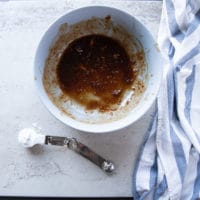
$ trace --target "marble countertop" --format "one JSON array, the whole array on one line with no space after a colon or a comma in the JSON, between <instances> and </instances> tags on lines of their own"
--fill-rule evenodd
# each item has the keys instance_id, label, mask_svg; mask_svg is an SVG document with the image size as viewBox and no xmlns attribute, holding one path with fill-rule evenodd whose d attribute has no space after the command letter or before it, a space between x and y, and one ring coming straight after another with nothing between
<instances>
[{"instance_id":1,"label":"marble countertop","mask_svg":"<svg viewBox=\"0 0 200 200\"><path fill-rule=\"evenodd\" d=\"M132 196L132 176L134 165L139 148L149 124L149 120L154 108L153 106L141 119L132 125L122 130L107 134L92 134L82 133L65 125L53 117L43 105L40 101L35 88L33 78L33 61L36 48L42 35L51 23L66 12L79 7L90 5L103 5L112 6L123 10L133 15L141 21L152 33L155 38L158 30L162 4L160 1L106 0L102 1L98 0L61 0L55 1L51 0L35 1L10 1L0 0L0 91L0 195L44 196L110 196ZM32 126L35 124L42 128L42 132L54 135L67 136L72 136L77 138L103 156L114 161L117 167L115 175L107 176L98 168L88 161L73 152L62 147L44 146L26 150L17 143L17 139L18 131L23 128Z\"/></svg>"}]
</instances>

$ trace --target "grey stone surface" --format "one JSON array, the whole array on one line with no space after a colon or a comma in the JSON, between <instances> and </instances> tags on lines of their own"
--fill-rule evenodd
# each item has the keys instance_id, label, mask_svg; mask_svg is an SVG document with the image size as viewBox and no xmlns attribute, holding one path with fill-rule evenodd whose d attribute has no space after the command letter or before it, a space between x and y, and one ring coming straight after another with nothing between
<instances>
[{"instance_id":1,"label":"grey stone surface","mask_svg":"<svg viewBox=\"0 0 200 200\"><path fill-rule=\"evenodd\" d=\"M145 24L155 38L158 30L161 11L162 3L158 1L133 1L121 0L103 1L95 0L91 1L77 0L68 0L48 1L0 1L0 125L0 195L57 196L132 196L132 175L137 153L147 129L154 107L149 110L147 114L134 124L122 130L112 133L100 135L89 134L80 132L68 127L53 117L42 104L38 98L33 79L33 61L36 48L42 35L51 23L60 16L69 11L76 8L89 5L104 5L116 7L128 12L138 18L141 22ZM107 176L98 168L80 156L64 148L48 146L37 146L30 150L25 149L17 143L17 135L19 130L23 128L32 126L35 122L41 128L43 132L54 135L77 137L80 141L84 143L106 158L112 159L116 163L117 169L115 174L111 176Z\"/></svg>"}]
</instances>

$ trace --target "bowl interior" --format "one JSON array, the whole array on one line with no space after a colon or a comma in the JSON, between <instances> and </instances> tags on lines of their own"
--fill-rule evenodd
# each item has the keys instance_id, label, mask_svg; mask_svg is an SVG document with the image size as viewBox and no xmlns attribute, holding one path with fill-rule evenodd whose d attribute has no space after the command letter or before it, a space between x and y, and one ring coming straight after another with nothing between
<instances>
[{"instance_id":1,"label":"bowl interior","mask_svg":"<svg viewBox=\"0 0 200 200\"><path fill-rule=\"evenodd\" d=\"M93 6L91 7L86 7L75 10L61 17L51 25L42 38L37 49L35 58L34 69L35 80L39 95L42 101L49 111L60 120L66 124L76 129L88 132L98 133L114 131L124 127L132 123L141 117L145 113L155 100L159 87L162 75L162 59L156 45L156 43L148 30L137 20L132 16L122 11L113 8L100 6ZM54 41L61 25L64 23L73 24L79 22L79 21L88 19L95 16L96 17L103 18L108 15L110 15L113 21L122 26L130 33L141 42L142 46L143 46L146 58L148 70L148 82L147 87L140 101L134 109L129 112L127 116L119 120L106 123L96 124L90 124L78 121L73 119L68 116L63 114L51 101L45 91L42 80L43 78L43 73L46 59L49 53L49 49Z\"/></svg>"}]
</instances>

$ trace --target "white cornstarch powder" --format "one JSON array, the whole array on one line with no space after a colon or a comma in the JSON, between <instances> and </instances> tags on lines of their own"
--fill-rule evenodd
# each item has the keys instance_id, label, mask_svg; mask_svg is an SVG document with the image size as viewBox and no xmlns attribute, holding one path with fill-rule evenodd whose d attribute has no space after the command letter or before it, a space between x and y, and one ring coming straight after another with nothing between
<instances>
[{"instance_id":1,"label":"white cornstarch powder","mask_svg":"<svg viewBox=\"0 0 200 200\"><path fill-rule=\"evenodd\" d=\"M26 129L22 129L19 133L18 138L18 142L23 145L23 146L28 148L32 147L37 144L44 144L45 142L45 135L39 134L35 129L31 128L24 128Z\"/></svg>"}]
</instances>

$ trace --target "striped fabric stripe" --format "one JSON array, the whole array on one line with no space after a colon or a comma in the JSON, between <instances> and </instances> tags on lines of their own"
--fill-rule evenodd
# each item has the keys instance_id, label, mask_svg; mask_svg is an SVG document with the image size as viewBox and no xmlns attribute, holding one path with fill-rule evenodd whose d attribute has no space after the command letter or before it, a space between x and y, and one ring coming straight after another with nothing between
<instances>
[{"instance_id":1,"label":"striped fabric stripe","mask_svg":"<svg viewBox=\"0 0 200 200\"><path fill-rule=\"evenodd\" d=\"M200 198L200 106L200 1L194 0L183 0L179 1L173 0L163 0L163 8L159 32L158 41L161 51L169 63L164 66L164 76L157 100L157 107L152 119L144 144L142 146L133 175L133 196L135 200L150 199L156 200L158 199L187 200Z\"/></svg>"},{"instance_id":2,"label":"striped fabric stripe","mask_svg":"<svg viewBox=\"0 0 200 200\"><path fill-rule=\"evenodd\" d=\"M190 111L191 107L192 96L192 92L194 87L195 77L195 65L193 65L191 74L187 77L186 81L186 85L187 87L185 91L186 100L185 103L184 113L186 118L191 125Z\"/></svg>"}]
</instances>

